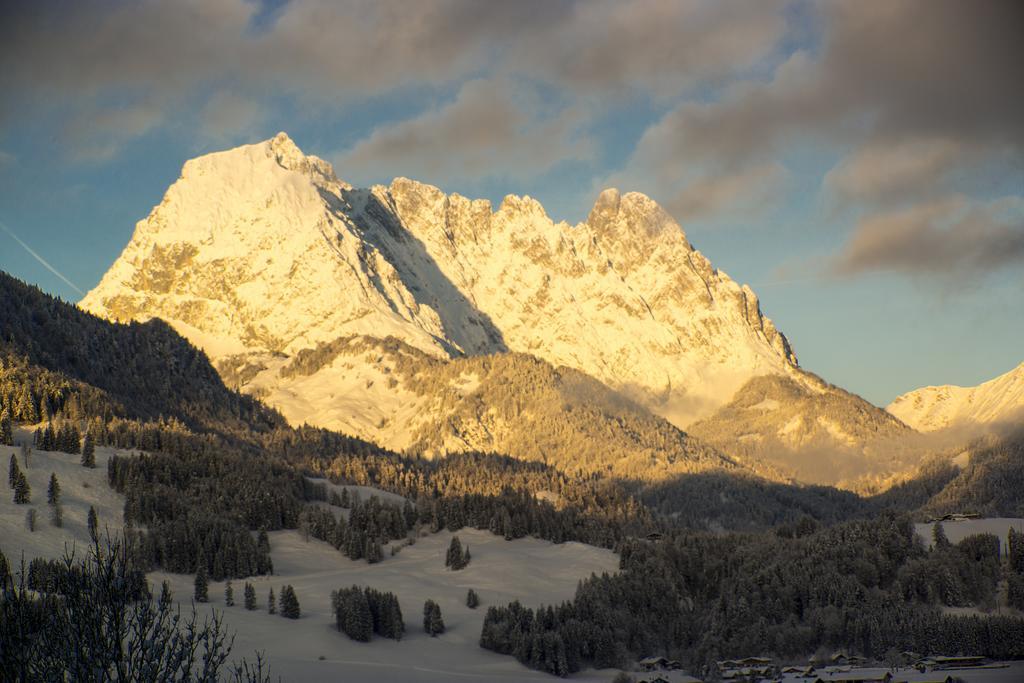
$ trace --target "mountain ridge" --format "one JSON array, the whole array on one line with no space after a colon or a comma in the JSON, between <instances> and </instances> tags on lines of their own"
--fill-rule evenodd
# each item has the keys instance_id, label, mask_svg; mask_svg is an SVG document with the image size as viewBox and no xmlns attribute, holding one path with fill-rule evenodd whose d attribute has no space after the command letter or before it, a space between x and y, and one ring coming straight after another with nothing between
<instances>
[{"instance_id":1,"label":"mountain ridge","mask_svg":"<svg viewBox=\"0 0 1024 683\"><path fill-rule=\"evenodd\" d=\"M439 358L516 350L584 371L628 394L680 426L722 404L752 374L785 373L798 363L788 341L762 313L755 293L713 268L666 212L642 194L606 190L598 198L588 220L576 226L552 222L536 199L509 195L495 211L487 200L472 200L400 177L388 185L359 190L338 179L327 162L303 154L285 134L268 141L192 159L147 219L139 223L130 243L102 280L82 301L82 307L115 320L163 317L217 359L237 353L294 353L348 334L395 336Z\"/></svg>"},{"instance_id":2,"label":"mountain ridge","mask_svg":"<svg viewBox=\"0 0 1024 683\"><path fill-rule=\"evenodd\" d=\"M147 218L139 222L128 245L97 286L82 299L81 307L113 320L163 319L207 353L220 374L232 387L261 397L292 422L341 430L399 451L444 453L454 449L489 450L523 444L509 435L511 416L502 406L479 404L478 386L450 384L417 394L415 379L393 373L382 353L354 352L348 340L359 339L382 348L394 338L425 358L447 363L508 353L532 355L552 368L537 375L549 397L558 396L560 368L576 370L672 424L686 443L688 427L715 419L721 427L707 431L718 450L743 456L744 466L774 478L785 478L784 457L754 457L740 440L716 438L731 431L728 407L751 382L764 377L783 378L811 396L830 391L827 384L801 369L789 341L762 312L755 292L716 269L666 211L641 192L601 191L585 221L574 225L553 221L535 198L507 195L497 207L403 177L362 190L339 179L328 162L305 154L283 132L272 139L192 159ZM865 412L886 413L850 396L847 414L830 416L815 445L843 442ZM335 344L340 355L310 371L298 359L321 358ZM417 437L427 421L459 429ZM509 377L475 376L475 382L515 381L522 364ZM838 444L854 461L865 454ZM773 443L787 454L801 444ZM430 363L420 358L420 369L430 375ZM786 425L767 425L773 433ZM460 402L447 399L462 391Z\"/></svg>"},{"instance_id":3,"label":"mountain ridge","mask_svg":"<svg viewBox=\"0 0 1024 683\"><path fill-rule=\"evenodd\" d=\"M950 385L927 386L902 394L887 406L886 410L920 431L925 432L959 428L976 429L989 427L1004 423L1020 422L1024 415L1024 361L1007 372L973 387Z\"/></svg>"}]
</instances>

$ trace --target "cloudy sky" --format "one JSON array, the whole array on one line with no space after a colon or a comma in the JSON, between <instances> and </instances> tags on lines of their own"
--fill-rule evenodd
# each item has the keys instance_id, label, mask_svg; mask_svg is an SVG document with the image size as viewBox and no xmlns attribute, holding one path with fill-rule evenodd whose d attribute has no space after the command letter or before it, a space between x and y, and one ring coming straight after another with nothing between
<instances>
[{"instance_id":1,"label":"cloudy sky","mask_svg":"<svg viewBox=\"0 0 1024 683\"><path fill-rule=\"evenodd\" d=\"M464 0L233 0L0 2L0 268L72 301L95 284L189 157L286 132L305 150L334 162L338 177L359 185L405 175L471 196L533 195L555 219L581 220L603 187L642 191L667 206L714 265L758 291L767 314L788 334L804 367L879 404L923 384L977 384L1024 362L1024 85L1024 4L1011 0L931 0L823 2L618 0L493 2Z\"/></svg>"}]
</instances>

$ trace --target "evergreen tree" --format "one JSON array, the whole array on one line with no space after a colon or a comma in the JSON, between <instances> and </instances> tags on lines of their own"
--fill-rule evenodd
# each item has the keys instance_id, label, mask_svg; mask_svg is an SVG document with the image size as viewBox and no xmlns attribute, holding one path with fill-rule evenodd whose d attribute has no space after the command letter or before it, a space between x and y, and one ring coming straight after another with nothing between
<instances>
[{"instance_id":1,"label":"evergreen tree","mask_svg":"<svg viewBox=\"0 0 1024 683\"><path fill-rule=\"evenodd\" d=\"M19 504L28 504L31 500L31 489L27 479L24 473L19 471L17 474L17 479L14 486L14 503Z\"/></svg>"},{"instance_id":2,"label":"evergreen tree","mask_svg":"<svg viewBox=\"0 0 1024 683\"><path fill-rule=\"evenodd\" d=\"M468 551L468 546L465 553L458 537L453 535L446 556L446 566L454 570L459 570L468 565L470 557Z\"/></svg>"},{"instance_id":3,"label":"evergreen tree","mask_svg":"<svg viewBox=\"0 0 1024 683\"><path fill-rule=\"evenodd\" d=\"M1013 573L1008 576L1007 583L1007 602L1010 607L1024 611L1024 576L1016 573Z\"/></svg>"},{"instance_id":4,"label":"evergreen tree","mask_svg":"<svg viewBox=\"0 0 1024 683\"><path fill-rule=\"evenodd\" d=\"M75 424L72 423L67 425L67 445L65 452L72 454L81 454L81 435L79 429Z\"/></svg>"},{"instance_id":5,"label":"evergreen tree","mask_svg":"<svg viewBox=\"0 0 1024 683\"><path fill-rule=\"evenodd\" d=\"M269 591L268 602L268 614L276 614L276 601L273 589L271 587Z\"/></svg>"},{"instance_id":6,"label":"evergreen tree","mask_svg":"<svg viewBox=\"0 0 1024 683\"><path fill-rule=\"evenodd\" d=\"M47 501L50 506L60 504L61 489L55 473L51 473L51 477L49 481L47 496Z\"/></svg>"},{"instance_id":7,"label":"evergreen tree","mask_svg":"<svg viewBox=\"0 0 1024 683\"><path fill-rule=\"evenodd\" d=\"M434 637L445 632L445 626L442 617L440 608L438 604L429 598L424 605L423 616L423 621L424 631Z\"/></svg>"},{"instance_id":8,"label":"evergreen tree","mask_svg":"<svg viewBox=\"0 0 1024 683\"><path fill-rule=\"evenodd\" d=\"M401 640L405 631L404 621L397 596L389 593L390 598L388 608L391 627L390 634L383 634L387 637L390 637L396 640Z\"/></svg>"},{"instance_id":9,"label":"evergreen tree","mask_svg":"<svg viewBox=\"0 0 1024 683\"><path fill-rule=\"evenodd\" d=\"M39 420L38 406L27 385L23 385L19 401L18 414L23 422L30 424L36 424Z\"/></svg>"},{"instance_id":10,"label":"evergreen tree","mask_svg":"<svg viewBox=\"0 0 1024 683\"><path fill-rule=\"evenodd\" d=\"M257 609L256 600L256 595L254 586L250 583L246 582L244 588L244 608L251 611Z\"/></svg>"},{"instance_id":11,"label":"evergreen tree","mask_svg":"<svg viewBox=\"0 0 1024 683\"><path fill-rule=\"evenodd\" d=\"M14 489L17 483L20 472L17 460L16 455L12 454L10 458L9 471L9 488Z\"/></svg>"},{"instance_id":12,"label":"evergreen tree","mask_svg":"<svg viewBox=\"0 0 1024 683\"><path fill-rule=\"evenodd\" d=\"M467 597L466 602L467 607L474 609L479 605L479 598L477 594L474 589L470 588L467 593Z\"/></svg>"},{"instance_id":13,"label":"evergreen tree","mask_svg":"<svg viewBox=\"0 0 1024 683\"><path fill-rule=\"evenodd\" d=\"M1016 531L1013 527L1010 527L1008 536L1007 549L1008 560L1011 570L1024 575L1024 533Z\"/></svg>"},{"instance_id":14,"label":"evergreen tree","mask_svg":"<svg viewBox=\"0 0 1024 683\"><path fill-rule=\"evenodd\" d=\"M280 613L283 617L291 619L298 619L300 616L300 605L292 585L286 585L281 589L280 598Z\"/></svg>"},{"instance_id":15,"label":"evergreen tree","mask_svg":"<svg viewBox=\"0 0 1024 683\"><path fill-rule=\"evenodd\" d=\"M62 506L59 502L50 506L51 518L51 522L54 527L62 528L63 524L63 510Z\"/></svg>"},{"instance_id":16,"label":"evergreen tree","mask_svg":"<svg viewBox=\"0 0 1024 683\"><path fill-rule=\"evenodd\" d=\"M935 522L932 529L933 546L937 549L949 548L950 544L941 521L939 522Z\"/></svg>"},{"instance_id":17,"label":"evergreen tree","mask_svg":"<svg viewBox=\"0 0 1024 683\"><path fill-rule=\"evenodd\" d=\"M269 538L266 529L260 529L257 542L256 554L257 574L273 574L273 566L270 554L270 547Z\"/></svg>"},{"instance_id":18,"label":"evergreen tree","mask_svg":"<svg viewBox=\"0 0 1024 683\"><path fill-rule=\"evenodd\" d=\"M33 508L29 508L26 513L26 527L30 532L34 532L36 527L36 510Z\"/></svg>"},{"instance_id":19,"label":"evergreen tree","mask_svg":"<svg viewBox=\"0 0 1024 683\"><path fill-rule=\"evenodd\" d=\"M335 614L337 629L352 639L361 642L368 642L371 638L374 628L374 621L368 598L370 591L364 591L356 586L332 592L332 607Z\"/></svg>"},{"instance_id":20,"label":"evergreen tree","mask_svg":"<svg viewBox=\"0 0 1024 683\"><path fill-rule=\"evenodd\" d=\"M94 507L90 505L87 518L87 526L90 537L94 543L98 541L98 517Z\"/></svg>"},{"instance_id":21,"label":"evergreen tree","mask_svg":"<svg viewBox=\"0 0 1024 683\"><path fill-rule=\"evenodd\" d=\"M233 587L230 579L226 581L225 590L225 606L234 606Z\"/></svg>"},{"instance_id":22,"label":"evergreen tree","mask_svg":"<svg viewBox=\"0 0 1024 683\"><path fill-rule=\"evenodd\" d=\"M170 607L172 600L172 593L170 585L168 581L164 580L161 585L161 592L158 601L158 605L165 609Z\"/></svg>"},{"instance_id":23,"label":"evergreen tree","mask_svg":"<svg viewBox=\"0 0 1024 683\"><path fill-rule=\"evenodd\" d=\"M52 423L47 420L47 426L41 429L42 435L39 440L38 447L44 451L52 451L56 450L56 435Z\"/></svg>"},{"instance_id":24,"label":"evergreen tree","mask_svg":"<svg viewBox=\"0 0 1024 683\"><path fill-rule=\"evenodd\" d=\"M81 456L81 465L85 467L94 468L96 467L95 453L95 445L91 432L87 432L84 438Z\"/></svg>"},{"instance_id":25,"label":"evergreen tree","mask_svg":"<svg viewBox=\"0 0 1024 683\"><path fill-rule=\"evenodd\" d=\"M13 581L9 563L4 553L0 549L0 594L3 594L3 592L13 588Z\"/></svg>"},{"instance_id":26,"label":"evergreen tree","mask_svg":"<svg viewBox=\"0 0 1024 683\"><path fill-rule=\"evenodd\" d=\"M366 545L365 555L367 562L371 564L379 562L383 559L383 552L382 545L379 539L368 539Z\"/></svg>"},{"instance_id":27,"label":"evergreen tree","mask_svg":"<svg viewBox=\"0 0 1024 683\"><path fill-rule=\"evenodd\" d=\"M208 602L208 586L209 582L207 573L206 562L201 560L197 564L196 575L194 581L194 601L202 603Z\"/></svg>"},{"instance_id":28,"label":"evergreen tree","mask_svg":"<svg viewBox=\"0 0 1024 683\"><path fill-rule=\"evenodd\" d=\"M5 407L0 415L0 445L14 445L13 435L12 420L9 412L6 407Z\"/></svg>"}]
</instances>

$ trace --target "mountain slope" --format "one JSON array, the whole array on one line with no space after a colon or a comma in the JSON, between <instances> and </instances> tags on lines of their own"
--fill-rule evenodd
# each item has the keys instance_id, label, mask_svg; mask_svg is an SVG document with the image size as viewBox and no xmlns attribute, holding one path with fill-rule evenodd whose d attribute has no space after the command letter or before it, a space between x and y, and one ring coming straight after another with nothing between
<instances>
[{"instance_id":1,"label":"mountain slope","mask_svg":"<svg viewBox=\"0 0 1024 683\"><path fill-rule=\"evenodd\" d=\"M938 492L929 499L922 509L925 513L936 516L953 513L973 512L985 517L1024 517L1024 430L1018 428L1004 436L997 437L989 435L971 444L956 460L956 475Z\"/></svg>"},{"instance_id":2,"label":"mountain slope","mask_svg":"<svg viewBox=\"0 0 1024 683\"><path fill-rule=\"evenodd\" d=\"M691 433L735 456L743 462L761 462L769 464L797 479L806 482L852 485L856 479L886 477L917 465L918 455L903 442L914 433L899 420L856 396L829 384L809 373L803 373L802 382L780 376L766 376L752 379L728 403L711 416L690 426Z\"/></svg>"},{"instance_id":3,"label":"mountain slope","mask_svg":"<svg viewBox=\"0 0 1024 683\"><path fill-rule=\"evenodd\" d=\"M0 271L0 379L9 380L11 391L32 387L32 410L37 418L42 416L41 400L46 397L52 410L58 410L71 395L105 413L142 419L175 418L193 429L223 431L237 428L244 431L270 429L283 424L281 417L252 399L227 388L204 354L162 321L156 319L143 323L113 324L74 307Z\"/></svg>"},{"instance_id":4,"label":"mountain slope","mask_svg":"<svg viewBox=\"0 0 1024 683\"><path fill-rule=\"evenodd\" d=\"M150 216L138 224L130 243L96 288L82 300L83 308L119 321L161 317L203 349L244 388L288 391L290 378L268 375L261 367L345 336L394 337L437 359L518 350L556 365L575 368L625 393L681 427L722 405L752 376L792 373L797 361L784 336L761 314L756 296L715 269L687 240L679 226L654 202L640 194L604 191L585 222L574 227L551 221L535 200L510 196L494 211L489 202L445 194L436 188L400 178L387 187L356 189L337 179L327 162L303 154L284 133L271 140L191 160ZM307 420L332 407L322 402Z\"/></svg>"},{"instance_id":5,"label":"mountain slope","mask_svg":"<svg viewBox=\"0 0 1024 683\"><path fill-rule=\"evenodd\" d=\"M954 427L975 427L1002 423L1020 422L1024 417L1024 362L1014 369L996 378L974 387L963 387L951 385L925 387L900 395L887 407L888 411L916 429L927 432Z\"/></svg>"},{"instance_id":6,"label":"mountain slope","mask_svg":"<svg viewBox=\"0 0 1024 683\"><path fill-rule=\"evenodd\" d=\"M626 478L649 480L683 473L741 469L731 460L580 371L554 366L535 357L513 352L441 361L392 337L385 340L351 336L301 352L275 370L288 384L272 383L265 398L305 421L313 417L397 451L429 455L466 451L499 452L524 460L543 462L575 476L600 472ZM320 405L330 406L322 414ZM258 388L263 376L253 383Z\"/></svg>"}]
</instances>

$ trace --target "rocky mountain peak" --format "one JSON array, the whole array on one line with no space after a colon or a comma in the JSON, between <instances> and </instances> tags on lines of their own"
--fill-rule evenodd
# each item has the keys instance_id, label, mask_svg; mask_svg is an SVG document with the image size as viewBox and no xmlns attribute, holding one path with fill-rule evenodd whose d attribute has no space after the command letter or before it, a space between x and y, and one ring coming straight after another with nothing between
<instances>
[{"instance_id":1,"label":"rocky mountain peak","mask_svg":"<svg viewBox=\"0 0 1024 683\"><path fill-rule=\"evenodd\" d=\"M291 380L277 375L277 365L297 353L346 336L393 337L436 358L518 351L582 371L625 393L681 426L723 404L750 377L786 372L797 363L785 339L761 312L756 296L716 269L688 243L678 224L656 202L637 192L602 191L587 221L575 227L551 221L540 202L530 197L507 196L495 212L487 200L472 200L408 178L396 178L390 185L358 190L337 179L329 163L302 152L286 134L190 161L162 201L140 225L121 256L81 305L90 311L118 319L164 318L208 353L220 367L246 367L244 387L272 396L286 394Z\"/></svg>"},{"instance_id":2,"label":"rocky mountain peak","mask_svg":"<svg viewBox=\"0 0 1024 683\"><path fill-rule=\"evenodd\" d=\"M599 235L643 241L653 240L666 233L683 237L685 244L685 236L681 227L659 204L645 194L633 191L622 194L615 187L601 191L585 222Z\"/></svg>"}]
</instances>

